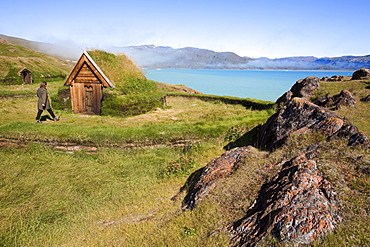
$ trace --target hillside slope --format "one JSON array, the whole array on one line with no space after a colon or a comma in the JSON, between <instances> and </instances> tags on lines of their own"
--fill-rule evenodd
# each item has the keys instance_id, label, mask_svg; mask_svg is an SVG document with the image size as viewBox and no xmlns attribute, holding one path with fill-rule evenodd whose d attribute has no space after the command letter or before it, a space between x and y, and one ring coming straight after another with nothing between
<instances>
[{"instance_id":1,"label":"hillside slope","mask_svg":"<svg viewBox=\"0 0 370 247\"><path fill-rule=\"evenodd\" d=\"M24 67L31 71L34 82L36 83L42 80L52 80L65 78L65 77L72 68L72 64L47 54L40 53L19 45L14 44L4 39L0 38L0 83L7 84L22 84L22 79L19 73Z\"/></svg>"},{"instance_id":2,"label":"hillside slope","mask_svg":"<svg viewBox=\"0 0 370 247\"><path fill-rule=\"evenodd\" d=\"M20 38L8 36L6 35L0 34L0 38L4 39L14 44L16 44L38 52L48 54L53 56L58 57L64 60L76 60L84 50L83 48L77 47L74 45L67 44L61 45L54 44L42 42L32 41Z\"/></svg>"}]
</instances>

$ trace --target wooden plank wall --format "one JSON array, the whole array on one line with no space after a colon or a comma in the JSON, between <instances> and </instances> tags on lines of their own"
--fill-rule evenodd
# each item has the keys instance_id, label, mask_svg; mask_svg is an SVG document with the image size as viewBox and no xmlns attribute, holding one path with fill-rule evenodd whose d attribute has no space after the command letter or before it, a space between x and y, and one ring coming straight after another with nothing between
<instances>
[{"instance_id":1,"label":"wooden plank wall","mask_svg":"<svg viewBox=\"0 0 370 247\"><path fill-rule=\"evenodd\" d=\"M93 113L99 115L101 114L102 98L102 91L103 93L102 85L100 84L92 84L93 90Z\"/></svg>"},{"instance_id":2,"label":"wooden plank wall","mask_svg":"<svg viewBox=\"0 0 370 247\"><path fill-rule=\"evenodd\" d=\"M100 115L101 111L102 91L102 85L98 78L95 75L92 70L88 67L86 62L81 68L74 80L71 87L71 92L72 106L74 113L95 114ZM92 104L87 107L87 103ZM93 91L89 92L87 95L86 91ZM85 98L89 96L89 99Z\"/></svg>"},{"instance_id":3,"label":"wooden plank wall","mask_svg":"<svg viewBox=\"0 0 370 247\"><path fill-rule=\"evenodd\" d=\"M82 113L86 111L85 106L85 100L86 96L85 95L85 91L84 84L82 83L73 83L71 87L70 88L71 92L72 108L75 114L76 113Z\"/></svg>"}]
</instances>

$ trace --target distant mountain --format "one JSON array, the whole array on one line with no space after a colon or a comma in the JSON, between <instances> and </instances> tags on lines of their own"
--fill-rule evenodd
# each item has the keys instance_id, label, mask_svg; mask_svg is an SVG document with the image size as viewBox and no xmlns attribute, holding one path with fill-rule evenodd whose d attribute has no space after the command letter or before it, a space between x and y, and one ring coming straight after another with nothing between
<instances>
[{"instance_id":1,"label":"distant mountain","mask_svg":"<svg viewBox=\"0 0 370 247\"><path fill-rule=\"evenodd\" d=\"M316 57L288 57L284 58L270 59L262 58L256 59L244 65L249 69L274 69L297 70L303 69L306 70L357 70L363 68L370 68L370 55L365 56L353 56L331 57L318 58Z\"/></svg>"},{"instance_id":2,"label":"distant mountain","mask_svg":"<svg viewBox=\"0 0 370 247\"><path fill-rule=\"evenodd\" d=\"M216 52L211 50L189 47L176 49L166 46L143 45L139 46L110 47L104 50L114 53L124 53L132 58L139 65L144 68L203 69L269 69L292 70L357 70L363 68L370 68L370 55L362 56L322 57L324 58L319 58L311 56L291 57L279 58L275 59L242 57L232 52ZM83 51L83 49L72 44L66 44L60 45L30 41L18 38L6 36L0 34L0 37L11 42L28 48L36 51L56 56L65 60L77 60Z\"/></svg>"},{"instance_id":3,"label":"distant mountain","mask_svg":"<svg viewBox=\"0 0 370 247\"><path fill-rule=\"evenodd\" d=\"M261 58L257 58L241 57L234 53L230 52L215 52L210 50L187 47L187 48L174 49L170 47L157 46L151 45L144 45L140 46L114 47L108 50L115 53L122 52L131 57L144 68L172 68L176 69L180 68L197 69L271 69L298 70L302 69L307 70L357 70L363 68L370 68L370 55L364 56L356 56L330 57L319 58L311 56L278 58L277 59Z\"/></svg>"},{"instance_id":4,"label":"distant mountain","mask_svg":"<svg viewBox=\"0 0 370 247\"><path fill-rule=\"evenodd\" d=\"M149 68L177 68L200 69L227 69L234 66L238 66L240 64L244 64L251 60L251 58L241 57L231 52L217 52L209 50L189 47L176 49L169 47L149 45L144 45L142 46L116 47L108 49L112 52L118 53L122 52L129 56L133 57L135 61L139 63L142 67Z\"/></svg>"}]
</instances>

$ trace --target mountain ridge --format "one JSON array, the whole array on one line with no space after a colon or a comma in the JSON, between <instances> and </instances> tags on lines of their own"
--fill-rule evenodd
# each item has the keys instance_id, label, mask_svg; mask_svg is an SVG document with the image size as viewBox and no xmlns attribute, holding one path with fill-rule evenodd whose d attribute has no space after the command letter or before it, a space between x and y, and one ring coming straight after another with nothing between
<instances>
[{"instance_id":1,"label":"mountain ridge","mask_svg":"<svg viewBox=\"0 0 370 247\"><path fill-rule=\"evenodd\" d=\"M319 58L314 56L297 56L271 59L266 57L256 58L251 58L246 56L242 57L232 52L217 52L205 49L189 47L175 49L167 46L166 47L151 45L144 45L140 46L114 47L109 49L113 52L122 52L132 57L143 67L153 69L153 68L174 69L178 68L189 69L262 69L303 70L354 70L370 67L370 55L358 56L349 55L338 57L323 57Z\"/></svg>"},{"instance_id":2,"label":"mountain ridge","mask_svg":"<svg viewBox=\"0 0 370 247\"><path fill-rule=\"evenodd\" d=\"M167 46L157 46L149 43L149 45L129 46L114 46L103 49L112 53L124 53L129 56L144 69L155 69L159 68L164 69L256 69L263 70L265 69L278 70L357 70L363 68L370 68L370 54L361 56L348 55L336 57L296 56L270 59L266 57L254 58L244 56L240 56L233 52L218 52L206 49L192 47L174 48ZM84 50L72 45L66 46L54 44L32 41L0 34L0 37L11 42L37 51L55 56L67 60L76 60Z\"/></svg>"}]
</instances>

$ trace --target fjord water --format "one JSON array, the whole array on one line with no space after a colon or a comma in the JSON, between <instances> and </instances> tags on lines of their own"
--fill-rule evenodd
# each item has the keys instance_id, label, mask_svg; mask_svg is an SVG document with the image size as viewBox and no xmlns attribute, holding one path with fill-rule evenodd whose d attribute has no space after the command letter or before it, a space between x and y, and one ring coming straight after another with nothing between
<instances>
[{"instance_id":1,"label":"fjord water","mask_svg":"<svg viewBox=\"0 0 370 247\"><path fill-rule=\"evenodd\" d=\"M270 101L274 101L291 88L295 82L308 76L325 77L330 77L336 75L351 76L353 71L293 71L271 70L219 70L197 69L146 69L145 74L148 79L154 80L160 82L178 85L184 85L205 94L224 96L231 96L243 98L250 98Z\"/></svg>"}]
</instances>

